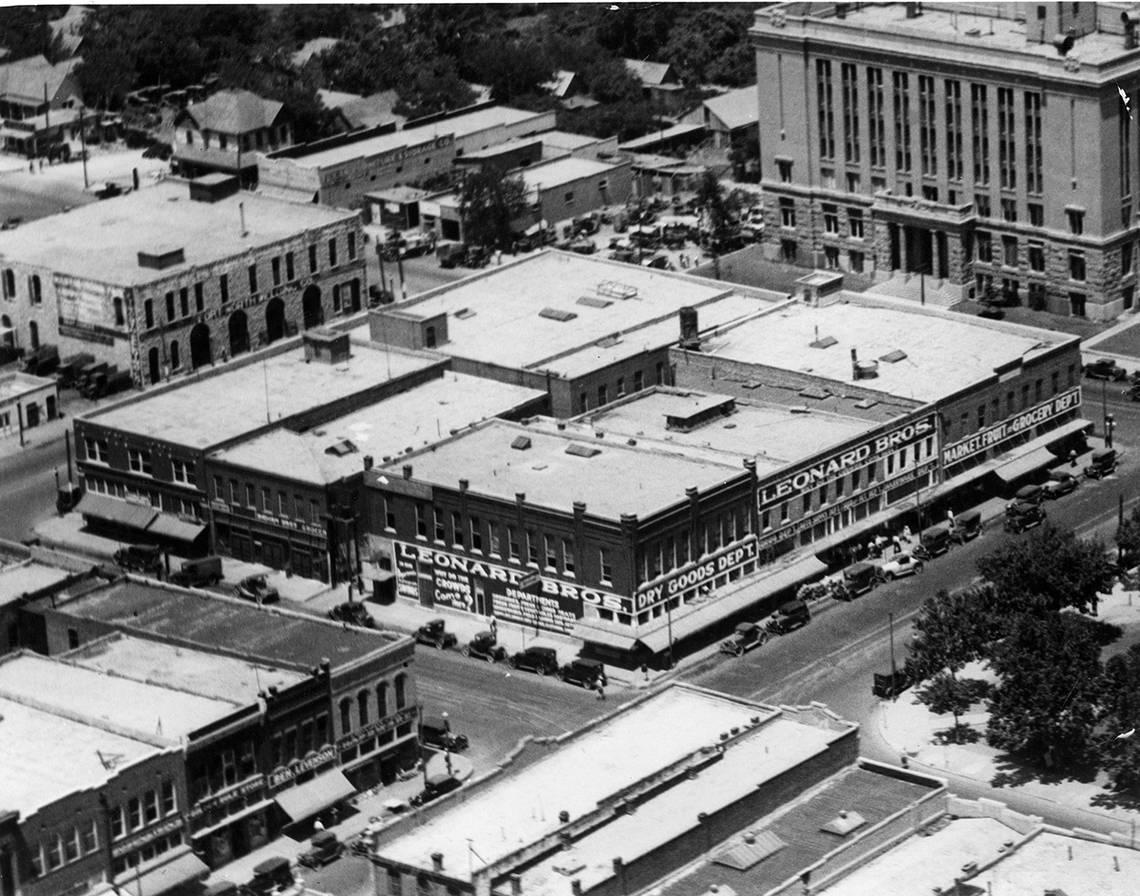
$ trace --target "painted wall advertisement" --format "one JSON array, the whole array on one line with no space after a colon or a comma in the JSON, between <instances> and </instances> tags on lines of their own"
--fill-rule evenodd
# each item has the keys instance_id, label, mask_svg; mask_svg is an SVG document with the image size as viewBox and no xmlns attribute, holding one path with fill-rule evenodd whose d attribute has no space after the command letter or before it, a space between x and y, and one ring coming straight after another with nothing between
<instances>
[{"instance_id":1,"label":"painted wall advertisement","mask_svg":"<svg viewBox=\"0 0 1140 896\"><path fill-rule=\"evenodd\" d=\"M488 615L545 630L570 634L577 620L583 616L583 607L588 604L618 613L631 613L632 601L627 597L587 588L568 582L436 549L423 544L411 543L395 540L393 544L398 596L420 600L421 588L431 588L434 604L481 615Z\"/></svg>"},{"instance_id":2,"label":"painted wall advertisement","mask_svg":"<svg viewBox=\"0 0 1140 896\"><path fill-rule=\"evenodd\" d=\"M114 322L112 311L113 298L111 286L67 275L56 274L54 278L60 321L81 327L108 326Z\"/></svg>"},{"instance_id":3,"label":"painted wall advertisement","mask_svg":"<svg viewBox=\"0 0 1140 896\"><path fill-rule=\"evenodd\" d=\"M645 585L637 590L637 607L639 611L661 601L711 582L718 576L745 570L748 564L755 562L758 556L757 542L755 535L750 535L745 539L689 564L662 580Z\"/></svg>"},{"instance_id":4,"label":"painted wall advertisement","mask_svg":"<svg viewBox=\"0 0 1140 896\"><path fill-rule=\"evenodd\" d=\"M1058 416L1078 409L1081 404L1081 393L1079 388L1073 388L1057 395L1051 399L964 439L943 448L943 465L950 466L994 447L1018 435Z\"/></svg>"}]
</instances>

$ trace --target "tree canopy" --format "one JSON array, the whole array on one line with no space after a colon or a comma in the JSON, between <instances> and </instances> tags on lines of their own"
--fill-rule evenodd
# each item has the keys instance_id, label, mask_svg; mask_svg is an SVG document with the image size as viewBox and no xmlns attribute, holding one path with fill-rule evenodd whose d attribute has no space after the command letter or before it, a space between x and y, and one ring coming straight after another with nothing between
<instances>
[{"instance_id":1,"label":"tree canopy","mask_svg":"<svg viewBox=\"0 0 1140 896\"><path fill-rule=\"evenodd\" d=\"M460 213L467 243L506 250L511 244L513 239L512 224L525 213L527 206L527 193L524 180L520 175L508 176L493 168L468 172L464 180L460 195Z\"/></svg>"}]
</instances>

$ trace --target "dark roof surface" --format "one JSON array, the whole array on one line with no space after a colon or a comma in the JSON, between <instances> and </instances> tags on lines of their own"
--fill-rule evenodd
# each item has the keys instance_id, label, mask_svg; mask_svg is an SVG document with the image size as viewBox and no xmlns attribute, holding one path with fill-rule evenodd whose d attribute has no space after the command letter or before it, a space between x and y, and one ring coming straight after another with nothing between
<instances>
[{"instance_id":1,"label":"dark roof surface","mask_svg":"<svg viewBox=\"0 0 1140 896\"><path fill-rule=\"evenodd\" d=\"M791 804L778 815L762 818L749 828L757 834L757 844L783 842L783 847L773 851L756 863L741 862L745 867L739 870L712 859L704 862L692 873L661 889L661 896L703 896L712 885L728 886L739 896L761 896L802 871L836 848L931 792L930 786L898 779L859 767L852 767L830 779L822 788ZM838 816L840 810L857 811L868 823L845 837L824 832L820 829ZM744 841L737 835L724 845L729 848ZM862 851L875 848L876 842L862 846ZM861 853L857 845L850 854L854 857ZM719 856L724 850L716 850L714 855Z\"/></svg>"},{"instance_id":2,"label":"dark roof surface","mask_svg":"<svg viewBox=\"0 0 1140 896\"><path fill-rule=\"evenodd\" d=\"M243 134L274 125L284 106L280 101L264 99L248 90L221 90L202 102L191 104L179 118L180 121L187 117L193 119L200 129L225 134Z\"/></svg>"},{"instance_id":3,"label":"dark roof surface","mask_svg":"<svg viewBox=\"0 0 1140 896\"><path fill-rule=\"evenodd\" d=\"M395 645L382 634L362 629L331 624L315 616L312 620L230 600L124 580L90 592L56 607L67 614L108 623L132 630L176 639L206 648L216 648L249 657L311 669L327 657L334 669Z\"/></svg>"}]
</instances>

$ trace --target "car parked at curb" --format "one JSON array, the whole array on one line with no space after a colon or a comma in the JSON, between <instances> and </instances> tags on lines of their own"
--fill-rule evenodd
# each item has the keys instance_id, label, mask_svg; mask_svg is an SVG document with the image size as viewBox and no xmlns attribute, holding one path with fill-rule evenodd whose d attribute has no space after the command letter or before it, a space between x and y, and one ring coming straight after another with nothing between
<instances>
[{"instance_id":1,"label":"car parked at curb","mask_svg":"<svg viewBox=\"0 0 1140 896\"><path fill-rule=\"evenodd\" d=\"M365 628L376 628L375 621L364 604L358 601L349 601L337 605L328 611L328 617L334 621Z\"/></svg>"},{"instance_id":2,"label":"car parked at curb","mask_svg":"<svg viewBox=\"0 0 1140 896\"><path fill-rule=\"evenodd\" d=\"M305 867L315 869L326 865L339 858L345 852L345 846L332 831L325 830L316 832L310 839L310 848L298 857L299 864Z\"/></svg>"},{"instance_id":3,"label":"car parked at curb","mask_svg":"<svg viewBox=\"0 0 1140 896\"><path fill-rule=\"evenodd\" d=\"M277 589L269 585L266 575L262 574L255 574L245 578L234 588L235 597L261 604L277 603L281 599Z\"/></svg>"},{"instance_id":4,"label":"car parked at curb","mask_svg":"<svg viewBox=\"0 0 1140 896\"><path fill-rule=\"evenodd\" d=\"M562 681L579 686L586 689L596 689L599 685L604 687L608 682L603 663L593 659L575 658L560 668L559 675Z\"/></svg>"},{"instance_id":5,"label":"car parked at curb","mask_svg":"<svg viewBox=\"0 0 1140 896\"><path fill-rule=\"evenodd\" d=\"M468 644L463 647L461 652L465 656L483 660L490 663L501 662L507 658L507 651L503 646L498 644L496 634L488 629L477 633Z\"/></svg>"},{"instance_id":6,"label":"car parked at curb","mask_svg":"<svg viewBox=\"0 0 1140 896\"><path fill-rule=\"evenodd\" d=\"M793 600L782 604L768 621L765 628L770 632L776 634L785 634L806 625L810 621L811 615L807 604L799 600Z\"/></svg>"},{"instance_id":7,"label":"car parked at curb","mask_svg":"<svg viewBox=\"0 0 1140 896\"><path fill-rule=\"evenodd\" d=\"M1107 358L1098 358L1083 366L1083 372L1086 377L1093 379L1120 381L1128 377L1127 371L1118 365L1114 360Z\"/></svg>"},{"instance_id":8,"label":"car parked at curb","mask_svg":"<svg viewBox=\"0 0 1140 896\"><path fill-rule=\"evenodd\" d=\"M1025 502L1016 502L1007 507L1004 525L1006 531L1015 534L1019 534L1031 528L1041 525L1046 519L1046 512L1041 505Z\"/></svg>"},{"instance_id":9,"label":"car parked at curb","mask_svg":"<svg viewBox=\"0 0 1140 896\"><path fill-rule=\"evenodd\" d=\"M420 731L421 743L438 750L445 750L451 752L460 752L469 748L469 738L463 734L457 734L452 731L448 722L441 718L428 716L422 719Z\"/></svg>"},{"instance_id":10,"label":"car parked at curb","mask_svg":"<svg viewBox=\"0 0 1140 896\"><path fill-rule=\"evenodd\" d=\"M510 658L509 662L512 668L522 670L534 672L541 676L555 674L560 670L555 649L546 647L536 647L532 646L514 654Z\"/></svg>"},{"instance_id":11,"label":"car parked at curb","mask_svg":"<svg viewBox=\"0 0 1140 896\"><path fill-rule=\"evenodd\" d=\"M877 563L879 574L884 580L893 580L916 574L922 571L924 566L923 561L907 553L899 553L884 559Z\"/></svg>"},{"instance_id":12,"label":"car parked at curb","mask_svg":"<svg viewBox=\"0 0 1140 896\"><path fill-rule=\"evenodd\" d=\"M1079 484L1078 478L1063 470L1054 470L1049 473L1049 478L1042 486L1044 497L1048 499L1056 499L1075 490Z\"/></svg>"},{"instance_id":13,"label":"car parked at curb","mask_svg":"<svg viewBox=\"0 0 1140 896\"><path fill-rule=\"evenodd\" d=\"M718 652L741 657L744 653L762 646L770 638L770 633L756 623L748 622L742 622L736 625L733 635L720 643Z\"/></svg>"},{"instance_id":14,"label":"car parked at curb","mask_svg":"<svg viewBox=\"0 0 1140 896\"><path fill-rule=\"evenodd\" d=\"M445 621L440 617L429 621L417 629L414 636L417 643L433 647L441 650L455 647L459 641L454 633L446 631Z\"/></svg>"}]
</instances>

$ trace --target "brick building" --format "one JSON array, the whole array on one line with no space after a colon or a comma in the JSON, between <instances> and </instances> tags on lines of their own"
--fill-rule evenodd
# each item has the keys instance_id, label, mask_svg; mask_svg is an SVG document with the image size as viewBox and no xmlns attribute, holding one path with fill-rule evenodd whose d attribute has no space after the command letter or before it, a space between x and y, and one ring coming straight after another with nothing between
<instances>
[{"instance_id":1,"label":"brick building","mask_svg":"<svg viewBox=\"0 0 1140 896\"><path fill-rule=\"evenodd\" d=\"M229 358L362 308L366 290L363 234L358 214L293 204L237 191L236 179L216 175L189 183L170 182L32 222L6 234L0 253L0 309L13 327L18 348L57 343L61 355L83 351L131 373L136 386L151 385Z\"/></svg>"},{"instance_id":2,"label":"brick building","mask_svg":"<svg viewBox=\"0 0 1140 896\"><path fill-rule=\"evenodd\" d=\"M78 510L93 521L150 538L182 544L218 541L208 534L212 510L208 502L207 454L281 427L300 432L438 376L447 361L418 354L349 344L347 335L321 329L304 334L304 350L295 344L279 352L271 350L208 372L193 381L173 383L75 420L76 460L86 494ZM298 571L320 564L325 552L306 537L301 526L324 528L322 517L313 518L309 501L294 505L291 492L285 505L270 512L298 532L297 555L291 559ZM240 506L245 496L243 489L235 503ZM254 559L270 559L255 551Z\"/></svg>"},{"instance_id":3,"label":"brick building","mask_svg":"<svg viewBox=\"0 0 1140 896\"><path fill-rule=\"evenodd\" d=\"M289 824L314 818L363 788L389 781L418 758L418 711L411 638L350 627L282 609L265 609L231 598L122 580L86 590L76 589L24 608L31 647L49 655L62 654L75 676L118 675L120 690L143 686L175 690L179 699L227 707L227 713L190 731L183 743L187 837L214 867L259 847ZM108 701L108 717L157 713L169 734L175 729L164 700L117 708Z\"/></svg>"},{"instance_id":4,"label":"brick building","mask_svg":"<svg viewBox=\"0 0 1140 896\"><path fill-rule=\"evenodd\" d=\"M985 296L1056 313L1107 320L1135 306L1140 145L1132 115L1140 88L1134 20L1115 4L992 4L969 7L951 3L834 4L791 2L760 9L752 32L760 84L761 156L769 253L784 260L902 280L921 272L944 302Z\"/></svg>"},{"instance_id":5,"label":"brick building","mask_svg":"<svg viewBox=\"0 0 1140 896\"><path fill-rule=\"evenodd\" d=\"M203 101L191 104L176 115L173 124L173 169L189 178L216 172L239 176L244 187L257 184L258 154L277 150L293 144L291 117L281 102L263 98L247 90L230 89L218 91Z\"/></svg>"}]
</instances>

